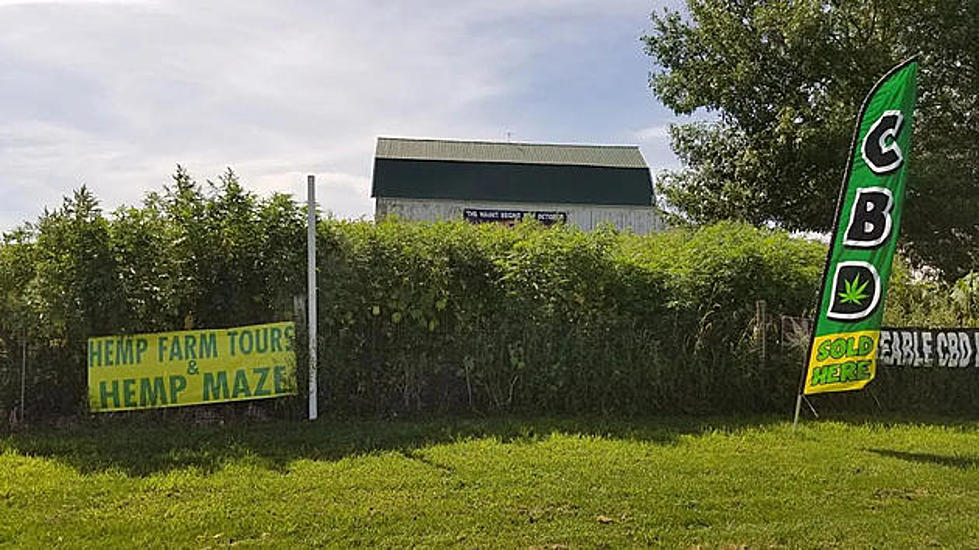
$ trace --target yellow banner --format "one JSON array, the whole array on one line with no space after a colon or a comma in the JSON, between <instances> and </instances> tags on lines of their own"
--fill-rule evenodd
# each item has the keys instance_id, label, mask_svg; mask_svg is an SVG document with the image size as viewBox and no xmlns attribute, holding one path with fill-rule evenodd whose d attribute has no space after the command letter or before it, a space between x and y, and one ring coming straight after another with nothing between
<instances>
[{"instance_id":1,"label":"yellow banner","mask_svg":"<svg viewBox=\"0 0 979 550\"><path fill-rule=\"evenodd\" d=\"M277 397L296 394L294 341L295 331L293 322L276 323L238 327L90 338L88 342L88 376L90 409L95 412L102 412L180 406Z\"/></svg>"},{"instance_id":2,"label":"yellow banner","mask_svg":"<svg viewBox=\"0 0 979 550\"><path fill-rule=\"evenodd\" d=\"M877 354L880 330L871 330L824 335L814 338L805 387L805 394L810 394L861 389L874 378L876 372Z\"/></svg>"}]
</instances>

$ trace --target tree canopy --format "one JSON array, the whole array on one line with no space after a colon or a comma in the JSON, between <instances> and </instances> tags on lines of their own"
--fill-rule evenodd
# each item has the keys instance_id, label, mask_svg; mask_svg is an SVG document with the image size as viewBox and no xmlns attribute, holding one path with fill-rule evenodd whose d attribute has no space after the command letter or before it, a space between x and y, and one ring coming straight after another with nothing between
<instances>
[{"instance_id":1,"label":"tree canopy","mask_svg":"<svg viewBox=\"0 0 979 550\"><path fill-rule=\"evenodd\" d=\"M913 261L936 268L949 279L958 278L979 265L979 42L974 37L979 27L979 0L899 0L856 2L840 0L687 0L686 11L665 10L652 16L653 29L643 39L645 49L659 67L649 78L654 95L679 115L701 110L717 114L714 120L675 125L671 129L672 146L684 167L660 176L656 187L673 211L674 218L700 224L729 218L805 231L830 231L857 112L872 84L892 66L915 54L920 60L919 95L912 142L911 171L900 246Z\"/></svg>"}]
</instances>

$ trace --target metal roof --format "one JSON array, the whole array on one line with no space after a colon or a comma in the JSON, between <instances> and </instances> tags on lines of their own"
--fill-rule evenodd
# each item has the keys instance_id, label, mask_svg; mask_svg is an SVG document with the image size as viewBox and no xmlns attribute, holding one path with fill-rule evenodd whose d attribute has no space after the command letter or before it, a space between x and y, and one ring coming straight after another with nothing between
<instances>
[{"instance_id":1,"label":"metal roof","mask_svg":"<svg viewBox=\"0 0 979 550\"><path fill-rule=\"evenodd\" d=\"M378 137L375 157L379 159L424 160L502 163L588 166L649 169L637 146L515 143Z\"/></svg>"}]
</instances>

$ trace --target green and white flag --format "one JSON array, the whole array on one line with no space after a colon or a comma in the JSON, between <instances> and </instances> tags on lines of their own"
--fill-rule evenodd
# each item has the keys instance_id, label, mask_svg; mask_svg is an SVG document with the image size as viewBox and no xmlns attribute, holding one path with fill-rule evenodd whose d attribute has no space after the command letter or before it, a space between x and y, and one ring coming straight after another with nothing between
<instances>
[{"instance_id":1,"label":"green and white flag","mask_svg":"<svg viewBox=\"0 0 979 550\"><path fill-rule=\"evenodd\" d=\"M907 179L916 91L917 62L910 60L894 68L877 83L865 100L860 113L838 207L822 284L822 295L813 330L804 387L805 394L861 389L875 377L877 362L877 353L884 301L899 229Z\"/></svg>"}]
</instances>

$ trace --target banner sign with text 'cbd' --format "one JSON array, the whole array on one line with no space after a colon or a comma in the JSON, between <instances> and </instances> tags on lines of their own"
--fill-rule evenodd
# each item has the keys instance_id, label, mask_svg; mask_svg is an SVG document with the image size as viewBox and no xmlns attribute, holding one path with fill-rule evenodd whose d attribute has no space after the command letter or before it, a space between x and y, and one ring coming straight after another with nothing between
<instances>
[{"instance_id":1,"label":"banner sign with text 'cbd'","mask_svg":"<svg viewBox=\"0 0 979 550\"><path fill-rule=\"evenodd\" d=\"M917 62L908 61L893 69L877 83L862 106L836 215L836 221L822 284L822 295L811 342L804 389L807 394L861 389L875 377L877 363L877 355L884 300L899 228L907 178L916 90Z\"/></svg>"},{"instance_id":2,"label":"banner sign with text 'cbd'","mask_svg":"<svg viewBox=\"0 0 979 550\"><path fill-rule=\"evenodd\" d=\"M88 377L90 410L100 412L192 405L296 395L296 362L293 344L295 336L294 324L290 322L276 323L219 329L208 329L162 333L97 337L88 340Z\"/></svg>"}]
</instances>

